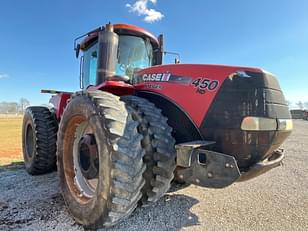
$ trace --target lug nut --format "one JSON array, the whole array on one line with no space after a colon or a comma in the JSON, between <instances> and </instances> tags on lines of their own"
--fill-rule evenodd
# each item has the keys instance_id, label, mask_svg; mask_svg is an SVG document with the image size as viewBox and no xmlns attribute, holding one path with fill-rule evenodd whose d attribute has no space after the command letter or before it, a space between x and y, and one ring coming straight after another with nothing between
<instances>
[{"instance_id":1,"label":"lug nut","mask_svg":"<svg viewBox=\"0 0 308 231\"><path fill-rule=\"evenodd\" d=\"M198 179L196 179L196 183L199 184L200 182L200 180Z\"/></svg>"},{"instance_id":2,"label":"lug nut","mask_svg":"<svg viewBox=\"0 0 308 231\"><path fill-rule=\"evenodd\" d=\"M213 174L209 172L208 175L207 173L208 178L212 178L213 176Z\"/></svg>"}]
</instances>

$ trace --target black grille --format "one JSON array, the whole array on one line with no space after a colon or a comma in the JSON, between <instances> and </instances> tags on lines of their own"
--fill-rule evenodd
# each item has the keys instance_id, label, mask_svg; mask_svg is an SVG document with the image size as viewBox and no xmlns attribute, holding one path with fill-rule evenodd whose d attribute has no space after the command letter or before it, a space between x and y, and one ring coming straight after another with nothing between
<instances>
[{"instance_id":1,"label":"black grille","mask_svg":"<svg viewBox=\"0 0 308 231\"><path fill-rule=\"evenodd\" d=\"M201 132L204 138L208 140L214 140L217 142L214 150L235 156L238 162L239 167L243 169L264 158L280 145L290 132L273 131L269 132L263 132L259 131L255 132L242 131L240 128L242 119L247 116L265 117L274 118L287 119L291 118L288 106L282 93L278 82L274 76L267 74L247 71L246 74L251 77L244 77L236 75L226 79L221 87L200 127Z\"/></svg>"}]
</instances>

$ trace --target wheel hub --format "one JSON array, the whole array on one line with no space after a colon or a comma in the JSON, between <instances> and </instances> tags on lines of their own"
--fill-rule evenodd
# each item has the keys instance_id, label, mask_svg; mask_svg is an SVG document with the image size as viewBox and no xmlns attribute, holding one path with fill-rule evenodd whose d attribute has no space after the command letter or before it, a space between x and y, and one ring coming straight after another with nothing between
<instances>
[{"instance_id":1,"label":"wheel hub","mask_svg":"<svg viewBox=\"0 0 308 231\"><path fill-rule=\"evenodd\" d=\"M79 142L79 149L78 156L79 164L81 171L83 175L86 179L92 179L97 177L98 171L98 164L99 166L98 159L98 153L95 138L93 134L87 134L81 138Z\"/></svg>"},{"instance_id":2,"label":"wheel hub","mask_svg":"<svg viewBox=\"0 0 308 231\"><path fill-rule=\"evenodd\" d=\"M26 139L25 137L26 141L26 153L28 157L28 158L32 158L33 157L34 145L35 140L34 142L34 140L33 129L31 125L32 124L28 124L26 128L26 135L25 133Z\"/></svg>"}]
</instances>

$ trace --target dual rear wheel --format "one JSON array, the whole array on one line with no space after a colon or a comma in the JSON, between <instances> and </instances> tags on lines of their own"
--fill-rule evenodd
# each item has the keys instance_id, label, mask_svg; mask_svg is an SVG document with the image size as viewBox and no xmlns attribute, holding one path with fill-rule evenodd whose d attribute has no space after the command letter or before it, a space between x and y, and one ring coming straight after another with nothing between
<instances>
[{"instance_id":1,"label":"dual rear wheel","mask_svg":"<svg viewBox=\"0 0 308 231\"><path fill-rule=\"evenodd\" d=\"M22 133L22 143L23 155L27 172L32 175L41 174L52 171L56 168L56 147L58 124L56 119L53 113L52 113L47 107L30 107L26 109L23 120Z\"/></svg>"},{"instance_id":2,"label":"dual rear wheel","mask_svg":"<svg viewBox=\"0 0 308 231\"><path fill-rule=\"evenodd\" d=\"M57 145L57 165L62 193L66 204L76 221L88 228L94 229L104 226L110 226L129 216L139 203L144 204L157 201L169 188L175 166L175 159L174 140L171 135L172 129L167 125L167 120L155 106L147 100L132 96L121 98L106 92L97 91L89 93L84 92L75 94L70 100L61 118L58 134L54 131L58 141L50 140L53 145ZM31 150L36 146L35 142L40 143L40 136L36 136L37 132L36 119L25 115L26 124L34 123L30 128L26 128L24 134L24 148L26 168L31 174L43 173L28 170L27 163L32 161L27 156L27 149ZM39 164L33 162L30 166Z\"/></svg>"}]
</instances>

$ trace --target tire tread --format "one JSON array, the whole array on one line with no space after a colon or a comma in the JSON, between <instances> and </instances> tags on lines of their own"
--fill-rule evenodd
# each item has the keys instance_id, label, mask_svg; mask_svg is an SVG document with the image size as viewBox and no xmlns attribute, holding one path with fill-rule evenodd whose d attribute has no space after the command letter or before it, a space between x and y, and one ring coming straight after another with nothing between
<instances>
[{"instance_id":1,"label":"tire tread","mask_svg":"<svg viewBox=\"0 0 308 231\"><path fill-rule=\"evenodd\" d=\"M143 194L141 202L144 206L150 202L155 202L169 190L171 182L174 176L173 173L175 169L175 139L171 136L172 128L167 123L167 118L162 115L161 110L157 108L154 104L143 98L135 96L126 96L121 99L138 111L138 120L140 124L138 131L143 135L142 146L145 151L144 161L147 166L146 170L143 176L146 182L142 190Z\"/></svg>"},{"instance_id":2,"label":"tire tread","mask_svg":"<svg viewBox=\"0 0 308 231\"><path fill-rule=\"evenodd\" d=\"M29 168L26 168L29 173L33 175L43 174L51 171L55 169L56 165L56 146L57 136L58 124L53 113L46 107L41 107L38 106L34 107L28 107L25 112L28 114L33 121L33 128L35 135L36 144L34 156L31 163ZM25 142L23 145L26 146Z\"/></svg>"}]
</instances>

